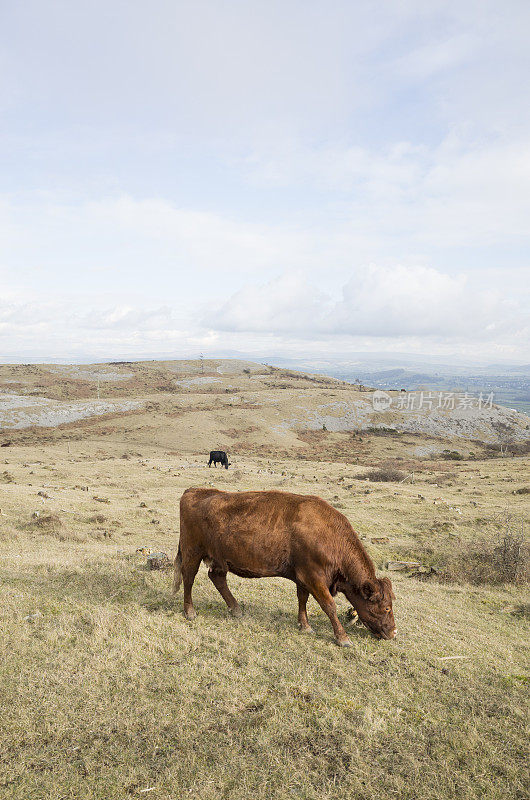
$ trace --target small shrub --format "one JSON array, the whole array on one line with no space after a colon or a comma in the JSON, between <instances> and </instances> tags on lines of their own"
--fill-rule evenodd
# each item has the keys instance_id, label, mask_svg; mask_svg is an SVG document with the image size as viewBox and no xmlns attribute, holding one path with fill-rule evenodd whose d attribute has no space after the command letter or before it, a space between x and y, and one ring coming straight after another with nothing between
<instances>
[{"instance_id":1,"label":"small shrub","mask_svg":"<svg viewBox=\"0 0 530 800\"><path fill-rule=\"evenodd\" d=\"M367 432L375 435L384 436L392 436L400 434L400 433L397 429L383 426L379 427L373 426L369 426L366 430Z\"/></svg>"},{"instance_id":2,"label":"small shrub","mask_svg":"<svg viewBox=\"0 0 530 800\"><path fill-rule=\"evenodd\" d=\"M513 490L513 494L516 495L523 495L530 494L530 487L526 486Z\"/></svg>"},{"instance_id":3,"label":"small shrub","mask_svg":"<svg viewBox=\"0 0 530 800\"><path fill-rule=\"evenodd\" d=\"M447 449L442 451L440 455L441 458L447 460L463 460L464 458L463 454L462 454L457 451L451 451Z\"/></svg>"},{"instance_id":4,"label":"small shrub","mask_svg":"<svg viewBox=\"0 0 530 800\"><path fill-rule=\"evenodd\" d=\"M463 543L449 555L446 563L441 572L441 579L452 582L468 582L476 584L526 583L530 577L530 549L522 533L514 533L505 531L491 541L485 540Z\"/></svg>"},{"instance_id":5,"label":"small shrub","mask_svg":"<svg viewBox=\"0 0 530 800\"><path fill-rule=\"evenodd\" d=\"M483 446L489 456L495 456L498 454L505 455L509 454L513 456L521 456L530 453L530 438L522 441L518 442L489 443L484 443Z\"/></svg>"},{"instance_id":6,"label":"small shrub","mask_svg":"<svg viewBox=\"0 0 530 800\"><path fill-rule=\"evenodd\" d=\"M367 479L373 482L398 482L404 480L407 474L397 469L389 467L377 469L359 476L360 479Z\"/></svg>"}]
</instances>

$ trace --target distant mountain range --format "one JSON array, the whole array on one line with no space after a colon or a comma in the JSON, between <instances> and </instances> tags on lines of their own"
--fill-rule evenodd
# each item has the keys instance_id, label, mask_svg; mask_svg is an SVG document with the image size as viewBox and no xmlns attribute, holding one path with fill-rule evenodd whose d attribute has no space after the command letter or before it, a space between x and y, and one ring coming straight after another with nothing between
<instances>
[{"instance_id":1,"label":"distant mountain range","mask_svg":"<svg viewBox=\"0 0 530 800\"><path fill-rule=\"evenodd\" d=\"M496 404L513 408L530 414L530 365L501 365L497 364L477 365L430 363L419 360L415 362L407 355L409 362L404 365L400 358L369 356L365 354L362 360L341 360L279 359L271 360L271 364L278 366L286 366L313 373L329 375L352 383L361 383L382 389L404 389L408 391L420 389L466 392L470 394L493 393Z\"/></svg>"},{"instance_id":2,"label":"distant mountain range","mask_svg":"<svg viewBox=\"0 0 530 800\"><path fill-rule=\"evenodd\" d=\"M530 377L530 364L521 365L492 363L466 362L456 358L454 362L443 361L436 357L421 357L408 354L364 354L353 354L348 358L309 358L304 359L279 357L271 359L268 363L279 366L288 366L309 371L313 370L319 373L326 371L330 374L340 372L350 375L356 372L367 374L381 374L386 372L398 374L422 374L429 377L440 376L511 376Z\"/></svg>"},{"instance_id":3,"label":"distant mountain range","mask_svg":"<svg viewBox=\"0 0 530 800\"><path fill-rule=\"evenodd\" d=\"M260 357L252 353L229 351L207 353L207 358L223 358L251 360L273 366L291 368L310 373L327 375L353 383L360 383L382 389L400 389L413 390L422 388L473 393L494 393L494 403L530 413L530 364L488 363L466 361L458 356L424 356L406 353L349 353L347 357L341 355L300 358L277 356ZM91 358L73 359L33 358L23 355L18 363L55 363L59 364L84 363L103 363L123 360L127 361L164 360L185 357L174 353L144 355L133 358L127 356L104 359ZM0 354L0 363L17 363L12 357L3 361ZM189 353L186 358L196 358L199 354Z\"/></svg>"}]
</instances>

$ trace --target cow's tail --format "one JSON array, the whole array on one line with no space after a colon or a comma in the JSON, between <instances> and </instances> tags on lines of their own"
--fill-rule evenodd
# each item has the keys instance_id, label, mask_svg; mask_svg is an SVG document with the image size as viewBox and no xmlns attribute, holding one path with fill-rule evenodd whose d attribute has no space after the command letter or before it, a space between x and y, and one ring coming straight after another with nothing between
<instances>
[{"instance_id":1,"label":"cow's tail","mask_svg":"<svg viewBox=\"0 0 530 800\"><path fill-rule=\"evenodd\" d=\"M182 558L180 545L179 543L178 551L174 561L174 576L173 583L172 592L175 596L177 594L180 588L182 580Z\"/></svg>"}]
</instances>

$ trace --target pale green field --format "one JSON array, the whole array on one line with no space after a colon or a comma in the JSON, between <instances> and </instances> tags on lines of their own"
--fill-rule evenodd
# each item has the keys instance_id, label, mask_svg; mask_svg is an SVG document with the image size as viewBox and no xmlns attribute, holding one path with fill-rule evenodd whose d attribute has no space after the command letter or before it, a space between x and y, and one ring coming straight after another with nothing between
<instances>
[{"instance_id":1,"label":"pale green field","mask_svg":"<svg viewBox=\"0 0 530 800\"><path fill-rule=\"evenodd\" d=\"M174 798L316 798L320 800L394 798L526 798L528 671L528 594L524 586L489 587L428 582L393 574L398 638L379 642L355 624L347 628L354 646L344 651L334 644L331 625L312 600L309 607L314 636L297 632L295 586L283 580L248 581L231 576L228 581L246 611L239 622L228 617L224 604L201 567L194 592L198 618L190 624L181 615L182 596L171 598L169 572L148 572L136 548L143 545L171 552L176 547L178 499L186 486L213 484L222 488L276 488L318 494L333 502L352 521L378 565L406 550L421 555L458 540L495 534L505 513L528 520L528 496L512 496L513 489L528 483L529 460L516 458L450 464L450 473L429 462L413 484L367 484L354 478L367 467L309 460L239 457L231 471L207 470L202 455L168 453L163 447L130 445L112 435L95 440L17 445L2 452L7 483L0 483L1 643L0 794L8 800L119 799L131 797ZM55 529L38 527L31 515L35 511L55 513L59 520ZM387 535L390 543L376 546L369 539ZM348 603L342 599L339 612L346 623Z\"/></svg>"}]
</instances>

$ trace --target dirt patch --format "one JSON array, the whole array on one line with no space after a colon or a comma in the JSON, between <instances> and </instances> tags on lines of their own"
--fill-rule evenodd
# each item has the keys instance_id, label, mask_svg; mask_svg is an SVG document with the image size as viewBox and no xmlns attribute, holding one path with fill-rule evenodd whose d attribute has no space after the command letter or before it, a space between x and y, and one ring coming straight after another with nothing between
<instances>
[{"instance_id":1,"label":"dirt patch","mask_svg":"<svg viewBox=\"0 0 530 800\"><path fill-rule=\"evenodd\" d=\"M29 527L34 530L38 530L49 533L57 533L62 527L62 522L60 518L56 513L44 512L43 513L35 512L32 516Z\"/></svg>"},{"instance_id":2,"label":"dirt patch","mask_svg":"<svg viewBox=\"0 0 530 800\"><path fill-rule=\"evenodd\" d=\"M316 431L310 430L297 431L297 439L309 447L304 452L300 452L299 457L320 460L331 460L346 463L357 462L364 459L369 452L368 438L352 432L339 433L320 430Z\"/></svg>"},{"instance_id":3,"label":"dirt patch","mask_svg":"<svg viewBox=\"0 0 530 800\"><path fill-rule=\"evenodd\" d=\"M235 428L220 430L219 433L230 438L239 438L247 436L260 430L258 426L249 426L240 430Z\"/></svg>"}]
</instances>

